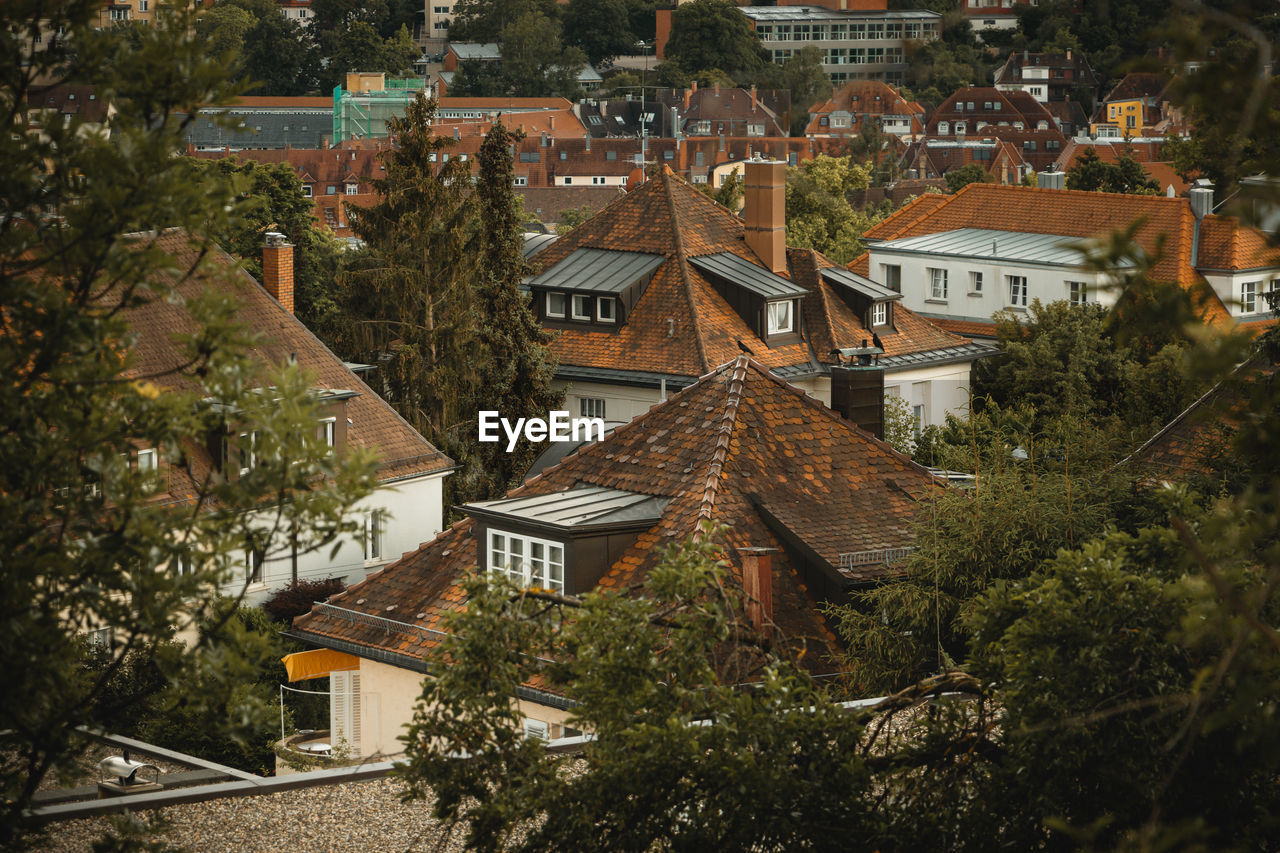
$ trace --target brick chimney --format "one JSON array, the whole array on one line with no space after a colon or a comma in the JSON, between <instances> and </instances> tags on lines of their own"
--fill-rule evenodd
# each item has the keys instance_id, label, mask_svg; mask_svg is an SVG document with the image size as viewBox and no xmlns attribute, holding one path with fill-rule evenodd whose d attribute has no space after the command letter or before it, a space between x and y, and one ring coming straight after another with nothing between
<instances>
[{"instance_id":1,"label":"brick chimney","mask_svg":"<svg viewBox=\"0 0 1280 853\"><path fill-rule=\"evenodd\" d=\"M274 298L290 313L294 313L293 246L281 232L268 232L263 250L263 284L268 293Z\"/></svg>"},{"instance_id":2,"label":"brick chimney","mask_svg":"<svg viewBox=\"0 0 1280 853\"><path fill-rule=\"evenodd\" d=\"M757 112L758 104L758 99L757 88L755 84L752 84L750 90L751 109L753 113Z\"/></svg>"},{"instance_id":3,"label":"brick chimney","mask_svg":"<svg viewBox=\"0 0 1280 853\"><path fill-rule=\"evenodd\" d=\"M741 562L744 590L746 594L746 608L748 619L756 629L763 632L769 630L773 619L772 586L772 555L777 550L772 548L738 548L738 552Z\"/></svg>"},{"instance_id":4,"label":"brick chimney","mask_svg":"<svg viewBox=\"0 0 1280 853\"><path fill-rule=\"evenodd\" d=\"M746 242L769 269L776 273L786 273L785 228L785 185L786 163L779 161L751 160L745 162L744 183L744 221Z\"/></svg>"}]
</instances>

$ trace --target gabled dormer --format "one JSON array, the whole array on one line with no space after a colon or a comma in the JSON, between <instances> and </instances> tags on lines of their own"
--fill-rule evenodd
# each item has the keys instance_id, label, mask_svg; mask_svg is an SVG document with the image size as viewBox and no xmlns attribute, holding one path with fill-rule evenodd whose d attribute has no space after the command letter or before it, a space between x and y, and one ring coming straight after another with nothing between
<instances>
[{"instance_id":1,"label":"gabled dormer","mask_svg":"<svg viewBox=\"0 0 1280 853\"><path fill-rule=\"evenodd\" d=\"M475 520L474 531L481 568L506 575L523 588L542 588L568 595L580 595L594 588L598 581L644 531L656 525L670 499L632 492L595 486L581 486L566 491L468 504L461 508Z\"/></svg>"},{"instance_id":2,"label":"gabled dormer","mask_svg":"<svg viewBox=\"0 0 1280 853\"><path fill-rule=\"evenodd\" d=\"M876 333L895 331L894 318L894 305L902 298L902 294L846 269L832 267L820 269L820 273L825 281L832 285L834 291L860 318L865 328Z\"/></svg>"},{"instance_id":3,"label":"gabled dormer","mask_svg":"<svg viewBox=\"0 0 1280 853\"><path fill-rule=\"evenodd\" d=\"M718 292L763 341L770 346L794 342L800 338L800 300L807 292L803 287L731 252L723 252L689 258L690 264L706 276Z\"/></svg>"},{"instance_id":4,"label":"gabled dormer","mask_svg":"<svg viewBox=\"0 0 1280 853\"><path fill-rule=\"evenodd\" d=\"M529 281L535 315L544 325L563 328L590 325L602 330L616 328L626 323L628 316L647 288L655 272L666 258L662 255L592 248L580 248Z\"/></svg>"},{"instance_id":5,"label":"gabled dormer","mask_svg":"<svg viewBox=\"0 0 1280 853\"><path fill-rule=\"evenodd\" d=\"M210 407L220 415L220 421L206 438L206 446L214 466L228 479L236 479L247 474L260 463L262 450L262 434L242 411L209 399ZM316 436L329 448L330 455L341 456L345 454L352 421L349 415L348 404L359 392L342 389L317 388L312 390L311 397L316 407ZM267 393L272 389L261 389L262 393Z\"/></svg>"}]
</instances>

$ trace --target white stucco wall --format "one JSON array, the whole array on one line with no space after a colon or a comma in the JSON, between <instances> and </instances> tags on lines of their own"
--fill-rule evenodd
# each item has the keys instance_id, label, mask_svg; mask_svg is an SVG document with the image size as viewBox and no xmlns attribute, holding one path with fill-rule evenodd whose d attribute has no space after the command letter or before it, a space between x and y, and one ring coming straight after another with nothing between
<instances>
[{"instance_id":1,"label":"white stucco wall","mask_svg":"<svg viewBox=\"0 0 1280 853\"><path fill-rule=\"evenodd\" d=\"M922 425L942 425L948 412L960 417L967 417L969 405L970 381L972 361L938 366L926 366L884 373L886 396L901 397L913 405L924 406ZM831 396L830 376L822 376L791 382L829 407Z\"/></svg>"},{"instance_id":2,"label":"white stucco wall","mask_svg":"<svg viewBox=\"0 0 1280 853\"><path fill-rule=\"evenodd\" d=\"M444 473L437 473L383 485L353 508L352 516L359 521L375 509L386 512L380 559L365 561L362 533L343 537L337 553L332 555L332 545L298 556L298 579L315 580L333 577L343 577L348 586L364 579L369 572L376 570L429 541L442 530ZM246 592L245 601L251 605L260 604L292 580L292 560L285 543L278 540L272 544L270 557L262 567L261 582L251 585ZM238 563L234 566L232 578L219 590L226 595L238 595L244 587L245 567ZM263 514L264 526L273 520L270 512Z\"/></svg>"},{"instance_id":3,"label":"white stucco wall","mask_svg":"<svg viewBox=\"0 0 1280 853\"><path fill-rule=\"evenodd\" d=\"M996 312L1010 307L1009 288L1004 276L1024 276L1027 280L1027 308L1036 298L1045 303L1069 299L1069 281L1086 282L1089 302L1114 303L1115 293L1104 289L1107 277L1072 266L1054 266L918 255L882 251L878 252L872 246L870 261L871 278L879 283L885 281L883 265L900 265L903 304L910 309L924 314L959 319L988 319ZM947 298L943 300L932 299L930 268L947 270ZM981 272L983 277L981 293L971 292L971 272Z\"/></svg>"},{"instance_id":4,"label":"white stucco wall","mask_svg":"<svg viewBox=\"0 0 1280 853\"><path fill-rule=\"evenodd\" d=\"M565 408L574 418L582 414L581 402L584 398L605 400L605 410L604 419L608 422L625 423L644 413L663 399L660 389L577 381L571 382L556 380L553 384L554 389L565 391Z\"/></svg>"},{"instance_id":5,"label":"white stucco wall","mask_svg":"<svg viewBox=\"0 0 1280 853\"><path fill-rule=\"evenodd\" d=\"M1280 288L1280 267L1227 273L1204 272L1204 277L1227 308L1231 316L1244 320L1251 320L1268 316L1270 312L1269 304L1263 296L1273 286ZM1254 310L1250 312L1243 310L1242 299L1243 285L1247 282L1256 284L1255 291Z\"/></svg>"}]
</instances>

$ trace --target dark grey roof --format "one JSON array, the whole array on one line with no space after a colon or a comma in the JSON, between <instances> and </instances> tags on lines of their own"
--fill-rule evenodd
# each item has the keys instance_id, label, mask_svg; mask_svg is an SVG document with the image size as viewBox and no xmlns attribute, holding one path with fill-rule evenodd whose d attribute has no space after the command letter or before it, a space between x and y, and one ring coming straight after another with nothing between
<instances>
[{"instance_id":1,"label":"dark grey roof","mask_svg":"<svg viewBox=\"0 0 1280 853\"><path fill-rule=\"evenodd\" d=\"M530 281L531 286L595 292L620 293L626 288L654 270L665 260L665 256L651 254L589 248L580 248Z\"/></svg>"},{"instance_id":2,"label":"dark grey roof","mask_svg":"<svg viewBox=\"0 0 1280 853\"><path fill-rule=\"evenodd\" d=\"M288 146L307 149L320 149L324 139L333 133L333 110L309 109L247 110L214 108L204 112L224 112L239 119L238 128L227 129L203 113L185 129L184 138L187 143L205 149L226 147L232 149L276 149Z\"/></svg>"},{"instance_id":3,"label":"dark grey roof","mask_svg":"<svg viewBox=\"0 0 1280 853\"><path fill-rule=\"evenodd\" d=\"M492 61L496 61L502 59L498 43L451 42L449 47L460 60L470 60L474 59Z\"/></svg>"},{"instance_id":4,"label":"dark grey roof","mask_svg":"<svg viewBox=\"0 0 1280 853\"><path fill-rule=\"evenodd\" d=\"M531 257L546 248L553 242L558 239L558 235L553 233L542 233L526 232L524 235L524 243L522 251L525 258Z\"/></svg>"},{"instance_id":5,"label":"dark grey roof","mask_svg":"<svg viewBox=\"0 0 1280 853\"><path fill-rule=\"evenodd\" d=\"M685 376L647 371L634 371L561 364L556 367L555 378L568 381L601 382L650 388L662 388L664 383L668 391L672 393L696 382L697 376Z\"/></svg>"},{"instance_id":6,"label":"dark grey roof","mask_svg":"<svg viewBox=\"0 0 1280 853\"><path fill-rule=\"evenodd\" d=\"M689 258L689 262L702 271L707 272L747 289L768 300L802 297L808 292L802 287L733 253L723 252L715 254Z\"/></svg>"},{"instance_id":7,"label":"dark grey roof","mask_svg":"<svg viewBox=\"0 0 1280 853\"><path fill-rule=\"evenodd\" d=\"M470 514L499 519L505 518L568 532L623 526L648 526L658 521L669 499L627 491L593 486L572 489L568 491L467 504L462 508Z\"/></svg>"},{"instance_id":8,"label":"dark grey roof","mask_svg":"<svg viewBox=\"0 0 1280 853\"><path fill-rule=\"evenodd\" d=\"M962 345L942 349L888 356L881 356L878 360L878 364L887 370L892 370L925 365L938 365L962 362L992 356L998 353L999 349L993 344L970 342Z\"/></svg>"},{"instance_id":9,"label":"dark grey roof","mask_svg":"<svg viewBox=\"0 0 1280 853\"><path fill-rule=\"evenodd\" d=\"M902 298L902 294L846 269L838 268L824 268L819 271L823 278L833 284L848 288L875 301L888 301Z\"/></svg>"}]
</instances>

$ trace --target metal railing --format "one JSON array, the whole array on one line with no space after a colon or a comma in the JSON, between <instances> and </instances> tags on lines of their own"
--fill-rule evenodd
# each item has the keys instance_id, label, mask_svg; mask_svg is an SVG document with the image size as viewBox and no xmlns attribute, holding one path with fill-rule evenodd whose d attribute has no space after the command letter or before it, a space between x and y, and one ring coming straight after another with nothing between
<instances>
[{"instance_id":1,"label":"metal railing","mask_svg":"<svg viewBox=\"0 0 1280 853\"><path fill-rule=\"evenodd\" d=\"M914 550L914 545L906 547L844 553L839 555L839 569L848 569L869 565L886 564L904 561Z\"/></svg>"},{"instance_id":2,"label":"metal railing","mask_svg":"<svg viewBox=\"0 0 1280 853\"><path fill-rule=\"evenodd\" d=\"M444 632L372 614L351 610L327 603L319 603L314 608L320 612L350 623L359 624L381 629L387 634L394 633L419 636L425 639L441 639L449 636Z\"/></svg>"}]
</instances>

